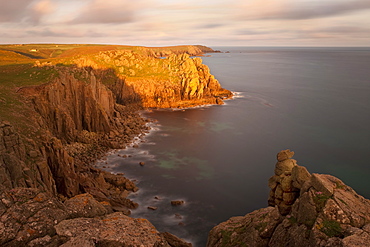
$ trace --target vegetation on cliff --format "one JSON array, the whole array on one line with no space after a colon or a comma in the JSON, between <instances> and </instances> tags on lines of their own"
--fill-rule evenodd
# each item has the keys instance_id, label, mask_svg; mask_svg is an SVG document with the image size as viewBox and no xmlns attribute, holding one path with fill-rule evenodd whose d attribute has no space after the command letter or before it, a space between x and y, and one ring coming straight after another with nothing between
<instances>
[{"instance_id":1,"label":"vegetation on cliff","mask_svg":"<svg viewBox=\"0 0 370 247\"><path fill-rule=\"evenodd\" d=\"M98 239L84 235L76 229L76 234L61 229L67 224L78 224L87 218L103 228L109 227L107 221L119 219L116 224L135 224L143 230L145 225L123 216L138 205L126 198L129 192L138 190L133 182L121 176L113 175L90 166L91 162L110 148L122 148L135 137L147 131L146 120L140 117L138 110L148 108L186 107L207 104L222 104L222 100L231 96L231 92L222 88L199 58L189 57L201 54L203 48L192 46L154 48L119 46L85 45L50 45L0 45L0 192L3 199L0 203L1 216L0 225L0 244L4 246L34 245L57 246L68 241L72 244L94 243L107 244L147 244L151 246L189 246L170 234L160 234L154 231L150 241L140 238L134 243L128 242L124 239ZM94 202L88 207L98 214L84 215L68 211L68 207L81 203L82 201L69 199L84 193L93 197ZM21 204L35 207L34 212L39 216L19 217L26 208L20 207L19 199ZM42 204L31 204L40 200L50 206L50 211ZM71 218L77 220L71 220L60 225L63 221ZM120 214L108 216L117 210ZM42 216L44 208L49 214ZM91 219L103 216L107 218ZM17 188L29 188L24 190Z\"/></svg>"}]
</instances>

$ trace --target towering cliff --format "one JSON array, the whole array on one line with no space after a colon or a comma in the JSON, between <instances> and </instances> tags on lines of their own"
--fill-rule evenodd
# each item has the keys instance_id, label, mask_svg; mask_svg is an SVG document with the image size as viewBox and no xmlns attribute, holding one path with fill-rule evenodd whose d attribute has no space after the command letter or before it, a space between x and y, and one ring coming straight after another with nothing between
<instances>
[{"instance_id":1,"label":"towering cliff","mask_svg":"<svg viewBox=\"0 0 370 247\"><path fill-rule=\"evenodd\" d=\"M339 179L330 175L310 174L305 167L297 165L295 160L291 159L294 153L289 150L283 150L277 156L278 161L275 170L275 175L269 179L270 195L268 200L270 207L257 210L244 216L234 217L212 229L209 235L207 247L227 246L313 246L344 246L370 246L370 201L357 194L354 190L346 185Z\"/></svg>"},{"instance_id":2,"label":"towering cliff","mask_svg":"<svg viewBox=\"0 0 370 247\"><path fill-rule=\"evenodd\" d=\"M209 67L203 64L201 58L192 58L186 53L177 55L173 54L169 55L166 59L162 59L155 57L141 54L136 52L123 50L100 52L92 56L78 57L72 61L80 67L91 67L95 69L103 69L110 68L114 70L117 76L122 80L122 84L114 85L110 86L116 93L120 103L131 102L137 103L147 108L177 108L188 107L207 104L222 104L222 100L232 97L231 92L222 88L219 83L210 72Z\"/></svg>"},{"instance_id":3,"label":"towering cliff","mask_svg":"<svg viewBox=\"0 0 370 247\"><path fill-rule=\"evenodd\" d=\"M13 98L17 98L27 109L27 116L11 116L32 126L33 130L29 134L25 146L19 134L14 133L14 141L19 147L14 157L18 159L22 171L14 175L8 166L4 166L6 181L15 181L12 176L22 176L22 186L42 187L53 193L69 197L89 191L101 182L102 171L93 171L85 165L110 148L122 148L135 137L146 131L145 120L138 115L137 110L149 107L185 107L206 104L221 104L223 99L231 96L230 92L222 88L216 79L211 75L207 66L203 65L200 58L191 59L187 53L176 55L176 51L166 59L157 58L154 51L149 52L148 47L134 50L126 49L121 50L117 49L106 50L84 54L75 53L71 56L66 56L50 61L33 61L32 69L25 65L24 73L30 73L27 86L18 87ZM48 81L37 81L36 75L49 73ZM4 144L9 138L9 129L14 130L8 122L9 128L4 128ZM12 188L16 185L5 182L7 188ZM24 169L29 169L33 173L24 174ZM135 186L127 185L127 190L132 190ZM112 198L109 192L105 192L106 197ZM6 154L10 151L2 149ZM34 82L30 78L36 78Z\"/></svg>"},{"instance_id":4,"label":"towering cliff","mask_svg":"<svg viewBox=\"0 0 370 247\"><path fill-rule=\"evenodd\" d=\"M165 59L158 58L158 51L146 48L108 47L79 47L64 51L59 57L40 61L41 54L49 54L51 58L55 52L42 51L36 58L22 51L0 51L2 55L7 58L0 70L1 85L0 102L0 246L58 246L62 244L90 246L130 245L141 246L190 246L183 241L168 233L158 233L150 223L144 220L136 220L126 217L137 204L126 198L129 193L138 189L133 182L122 176L114 175L92 167L91 163L110 148L123 148L135 137L147 131L146 120L140 117L137 110L150 107L158 108L169 107L186 107L207 104L222 104L222 100L231 96L230 92L222 88L199 58L190 58L188 54L195 55L202 51L195 47L186 47L185 53L175 49L164 50L169 57ZM87 223L94 226L89 233L84 228ZM87 52L81 55L81 49ZM127 232L120 230L127 228Z\"/></svg>"}]
</instances>

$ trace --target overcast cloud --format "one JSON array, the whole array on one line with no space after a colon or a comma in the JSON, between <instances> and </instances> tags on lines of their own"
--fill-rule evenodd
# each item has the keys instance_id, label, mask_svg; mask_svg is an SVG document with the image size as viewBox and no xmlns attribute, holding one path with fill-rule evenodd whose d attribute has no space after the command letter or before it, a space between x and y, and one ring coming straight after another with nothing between
<instances>
[{"instance_id":1,"label":"overcast cloud","mask_svg":"<svg viewBox=\"0 0 370 247\"><path fill-rule=\"evenodd\" d=\"M261 20L266 19L299 20L321 18L345 14L358 11L370 10L370 0L339 0L335 1L311 0L307 1L291 0L256 0L254 1L245 1L242 5L241 11L239 14L241 18L248 19L254 19Z\"/></svg>"},{"instance_id":2,"label":"overcast cloud","mask_svg":"<svg viewBox=\"0 0 370 247\"><path fill-rule=\"evenodd\" d=\"M1 43L109 43L114 44L151 45L203 44L211 46L221 45L316 46L370 46L370 0L237 0L233 1L223 0L188 0L184 1L164 0L16 0L0 0L0 23Z\"/></svg>"},{"instance_id":3,"label":"overcast cloud","mask_svg":"<svg viewBox=\"0 0 370 247\"><path fill-rule=\"evenodd\" d=\"M52 4L50 0L42 0L38 1L30 0L5 1L1 0L0 11L0 23L5 22L9 22L38 24L40 20L44 15L53 11Z\"/></svg>"},{"instance_id":4,"label":"overcast cloud","mask_svg":"<svg viewBox=\"0 0 370 247\"><path fill-rule=\"evenodd\" d=\"M92 0L80 9L80 12L72 22L73 23L90 23L95 24L99 23L108 24L121 24L131 22L133 23L136 12L139 12L141 7L143 7L143 1L137 0L134 1L130 0Z\"/></svg>"}]
</instances>

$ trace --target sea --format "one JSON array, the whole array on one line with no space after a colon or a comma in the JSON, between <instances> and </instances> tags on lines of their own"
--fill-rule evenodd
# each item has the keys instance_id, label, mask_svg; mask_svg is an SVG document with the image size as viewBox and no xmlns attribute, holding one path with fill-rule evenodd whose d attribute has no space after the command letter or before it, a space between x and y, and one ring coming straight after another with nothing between
<instances>
[{"instance_id":1,"label":"sea","mask_svg":"<svg viewBox=\"0 0 370 247\"><path fill-rule=\"evenodd\" d=\"M178 110L155 110L142 115L153 120L149 134L136 140L137 146L115 151L106 156L106 169L114 173L123 173L137 184L139 191L130 195L130 199L140 203L138 209L132 210L132 217L149 219L159 231L172 233L190 242L196 247L206 246L208 233L214 226L234 216L242 216L255 210L267 206L268 192L267 180L274 174L277 153L287 148L295 152L294 158L300 166L304 166L312 173L332 174L366 198L370 198L370 48L356 47L211 47L222 52L209 54L201 58L224 88L231 90L234 94L233 99L225 101L225 105L209 106ZM171 206L173 200L185 201L183 205Z\"/></svg>"}]
</instances>

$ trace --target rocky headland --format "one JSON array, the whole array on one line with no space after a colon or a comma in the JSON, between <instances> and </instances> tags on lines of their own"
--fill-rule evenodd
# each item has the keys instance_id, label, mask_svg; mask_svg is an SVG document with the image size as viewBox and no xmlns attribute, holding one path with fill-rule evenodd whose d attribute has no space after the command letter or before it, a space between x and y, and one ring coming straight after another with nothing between
<instances>
[{"instance_id":1,"label":"rocky headland","mask_svg":"<svg viewBox=\"0 0 370 247\"><path fill-rule=\"evenodd\" d=\"M346 185L339 179L330 175L309 173L305 167L297 165L296 161L292 158L295 153L287 149L278 153L275 174L268 180L268 185L271 190L268 200L269 207L257 210L244 216L234 217L214 227L209 234L207 247L246 246L320 246L346 247L353 246L370 246L370 201L357 194L353 189Z\"/></svg>"},{"instance_id":2,"label":"rocky headland","mask_svg":"<svg viewBox=\"0 0 370 247\"><path fill-rule=\"evenodd\" d=\"M192 245L168 233L159 233L147 220L129 218L130 210L138 205L127 198L129 192L139 190L133 182L120 175L115 175L93 167L91 163L110 149L124 148L136 137L148 132L147 121L140 116L139 110L150 108L179 108L210 104L220 104L232 95L230 91L223 89L200 58L191 58L190 55L198 55L203 52L195 46L165 48L166 59L158 58L165 55L156 50L142 47L45 45L37 54L27 55L28 46L0 47L1 62L0 127L0 246L188 246Z\"/></svg>"}]
</instances>

